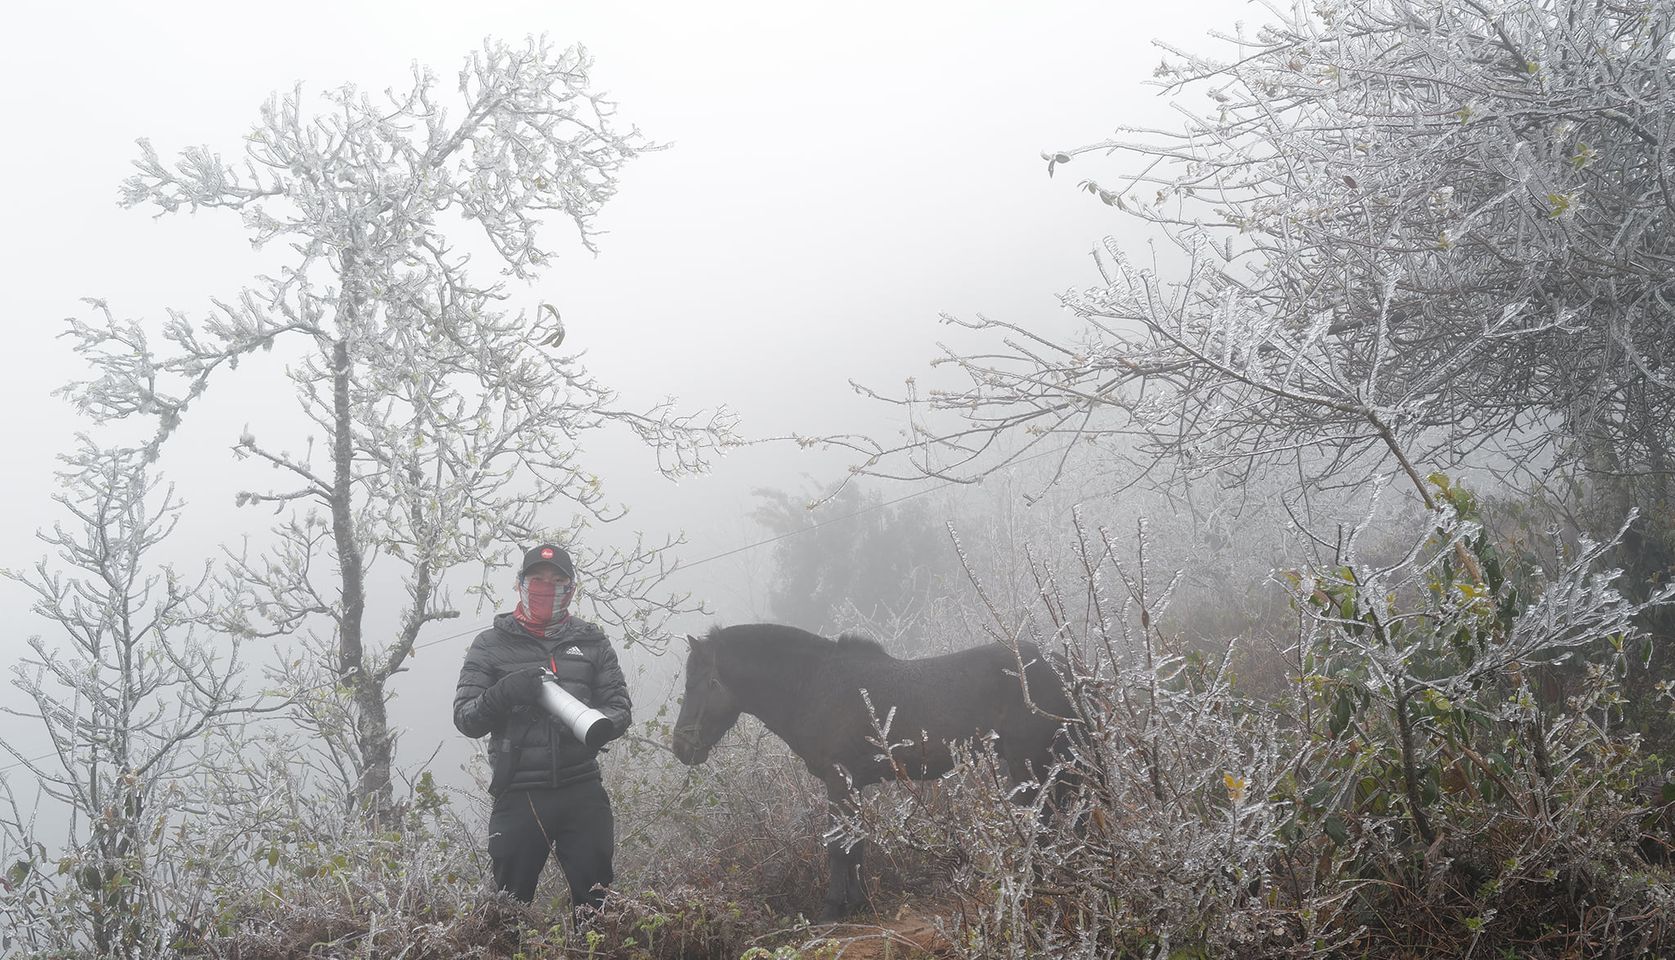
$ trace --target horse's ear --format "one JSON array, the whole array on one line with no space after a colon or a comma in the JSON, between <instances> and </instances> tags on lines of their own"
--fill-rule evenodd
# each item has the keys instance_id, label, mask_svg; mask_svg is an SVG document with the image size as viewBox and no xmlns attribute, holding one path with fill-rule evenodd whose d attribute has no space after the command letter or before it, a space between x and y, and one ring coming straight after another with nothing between
<instances>
[{"instance_id":1,"label":"horse's ear","mask_svg":"<svg viewBox=\"0 0 1675 960\"><path fill-rule=\"evenodd\" d=\"M696 650L700 648L702 644L702 641L694 635L687 634L685 638L689 645L689 650Z\"/></svg>"}]
</instances>

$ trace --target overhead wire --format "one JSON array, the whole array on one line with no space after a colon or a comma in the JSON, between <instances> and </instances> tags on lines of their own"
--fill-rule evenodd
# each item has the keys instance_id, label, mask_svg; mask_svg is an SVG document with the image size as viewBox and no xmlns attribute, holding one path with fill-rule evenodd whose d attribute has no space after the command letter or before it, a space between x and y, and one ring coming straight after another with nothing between
<instances>
[{"instance_id":1,"label":"overhead wire","mask_svg":"<svg viewBox=\"0 0 1675 960\"><path fill-rule=\"evenodd\" d=\"M870 505L842 516L829 518L807 526L749 543L688 563L677 563L670 573L687 570L839 523L845 522L899 503L958 485L964 485L966 481L948 480L895 498ZM414 644L412 650L416 651L481 632L491 626L492 622L488 624L479 624L464 630ZM1009 469L1045 456L1061 453L1070 448L1066 446L1043 451L1010 462L1000 469ZM53 752L0 767L0 775L14 768L53 757ZM334 685L336 680L302 692L306 693Z\"/></svg>"},{"instance_id":2,"label":"overhead wire","mask_svg":"<svg viewBox=\"0 0 1675 960\"><path fill-rule=\"evenodd\" d=\"M958 485L965 485L966 481L949 480L888 500L877 503L838 517L833 517L793 530L756 541L687 563L677 563L670 573L691 569L738 554L875 512L902 502ZM484 624L462 631L416 644L413 649L418 650L487 629L490 624ZM1043 451L1010 462L1001 469L1008 469L1039 458L1065 452L1071 445Z\"/></svg>"}]
</instances>

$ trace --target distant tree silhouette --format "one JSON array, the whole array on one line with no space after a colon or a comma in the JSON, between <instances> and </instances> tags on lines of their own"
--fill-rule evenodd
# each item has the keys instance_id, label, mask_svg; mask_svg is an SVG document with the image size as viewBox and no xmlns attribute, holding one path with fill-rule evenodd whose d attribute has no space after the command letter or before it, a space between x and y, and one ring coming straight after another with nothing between
<instances>
[{"instance_id":1,"label":"distant tree silhouette","mask_svg":"<svg viewBox=\"0 0 1675 960\"><path fill-rule=\"evenodd\" d=\"M811 630L828 632L853 623L854 619L877 621L910 618L943 585L959 575L959 562L936 506L920 499L887 505L881 493L848 486L832 498L809 506L812 497L769 488L754 491L761 503L751 516L771 533L786 537L775 544L774 569L768 589L768 605L776 619Z\"/></svg>"}]
</instances>

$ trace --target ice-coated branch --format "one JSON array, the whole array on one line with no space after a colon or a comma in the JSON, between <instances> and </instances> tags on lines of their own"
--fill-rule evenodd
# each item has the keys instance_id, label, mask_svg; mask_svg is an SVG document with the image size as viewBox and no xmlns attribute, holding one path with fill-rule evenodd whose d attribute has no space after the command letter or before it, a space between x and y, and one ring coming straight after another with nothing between
<instances>
[{"instance_id":1,"label":"ice-coated branch","mask_svg":"<svg viewBox=\"0 0 1675 960\"><path fill-rule=\"evenodd\" d=\"M826 438L861 455L863 474L974 480L1044 447L1097 444L1150 483L1167 487L1210 476L1234 486L1260 470L1279 466L1318 486L1404 473L1422 500L1427 470L1452 470L1481 451L1542 471L1560 467L1601 482L1667 474L1675 400L1668 373L1675 360L1656 307L1675 297L1668 160L1671 34L1644 5L1606 6L1569 0L1520 5L1392 2L1274 11L1275 23L1234 39L1226 60L1168 49L1157 82L1179 108L1180 130L1121 128L1115 138L1043 154L1050 174L1114 155L1121 166L1091 169L1080 190L1152 231L1162 249L1144 257L1109 240L1093 252L1098 280L1061 298L1078 323L1059 335L1028 321L953 320L978 336L945 348L938 364L951 375L928 392L915 384L890 401L904 405L912 428L901 442Z\"/></svg>"}]
</instances>

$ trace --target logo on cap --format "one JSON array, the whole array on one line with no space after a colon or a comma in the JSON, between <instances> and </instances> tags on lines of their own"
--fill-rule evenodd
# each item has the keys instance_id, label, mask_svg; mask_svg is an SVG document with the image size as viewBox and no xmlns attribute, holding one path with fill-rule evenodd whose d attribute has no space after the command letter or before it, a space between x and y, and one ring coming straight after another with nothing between
<instances>
[{"instance_id":1,"label":"logo on cap","mask_svg":"<svg viewBox=\"0 0 1675 960\"><path fill-rule=\"evenodd\" d=\"M554 552L552 548L543 548L541 552L542 559L550 559L554 557Z\"/></svg>"}]
</instances>

